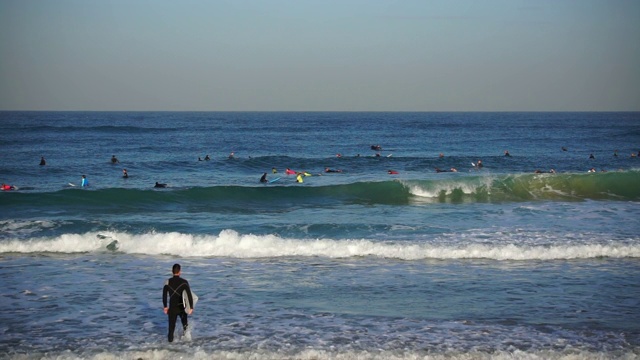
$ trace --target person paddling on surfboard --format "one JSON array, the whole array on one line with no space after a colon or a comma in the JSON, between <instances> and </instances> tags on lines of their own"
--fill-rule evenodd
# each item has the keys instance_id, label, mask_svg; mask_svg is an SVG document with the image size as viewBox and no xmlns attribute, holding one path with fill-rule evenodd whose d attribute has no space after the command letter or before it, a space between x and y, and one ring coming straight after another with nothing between
<instances>
[{"instance_id":1,"label":"person paddling on surfboard","mask_svg":"<svg viewBox=\"0 0 640 360\"><path fill-rule=\"evenodd\" d=\"M260 178L260 182L262 183L266 183L268 182L267 177L267 173L263 173L262 177Z\"/></svg>"},{"instance_id":2,"label":"person paddling on surfboard","mask_svg":"<svg viewBox=\"0 0 640 360\"><path fill-rule=\"evenodd\" d=\"M163 297L164 313L168 315L169 326L168 331L168 341L173 343L175 326L177 321L177 317L180 316L184 332L188 327L188 315L191 315L193 312L194 301L188 281L180 277L181 273L181 268L180 264L174 264L172 268L173 277L167 280L163 288ZM185 311L185 306L182 293L185 290L187 290L189 305L190 309L188 314Z\"/></svg>"}]
</instances>

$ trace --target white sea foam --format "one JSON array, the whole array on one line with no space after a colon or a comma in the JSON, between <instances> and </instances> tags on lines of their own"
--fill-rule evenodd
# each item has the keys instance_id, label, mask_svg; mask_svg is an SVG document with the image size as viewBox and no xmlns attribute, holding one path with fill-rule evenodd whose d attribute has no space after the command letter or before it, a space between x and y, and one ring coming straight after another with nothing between
<instances>
[{"instance_id":1,"label":"white sea foam","mask_svg":"<svg viewBox=\"0 0 640 360\"><path fill-rule=\"evenodd\" d=\"M53 221L43 220L0 220L0 233L11 233L11 234L24 236L44 229L51 228L55 227L56 225Z\"/></svg>"},{"instance_id":2,"label":"white sea foam","mask_svg":"<svg viewBox=\"0 0 640 360\"><path fill-rule=\"evenodd\" d=\"M437 198L443 195L446 196L452 195L456 190L466 195L470 195L478 193L480 191L485 191L490 192L492 184L494 180L494 176L486 176L477 178L472 181L459 179L443 180L435 182L430 182L426 183L422 182L414 183L416 182L406 181L402 183L412 195L424 198Z\"/></svg>"},{"instance_id":3,"label":"white sea foam","mask_svg":"<svg viewBox=\"0 0 640 360\"><path fill-rule=\"evenodd\" d=\"M548 234L526 234L516 238L511 234L458 234L453 238L445 236L425 241L382 242L364 239L337 240L329 239L295 239L269 235L240 234L233 230L225 230L216 235L196 235L173 232L137 234L119 233L101 233L67 234L52 238L34 238L27 240L6 240L0 242L0 253L75 253L116 251L130 254L169 255L189 257L229 257L238 258L309 257L318 256L332 258L365 257L395 258L405 260L439 259L543 260L570 259L640 257L640 239L612 240L602 243L594 242L596 237L561 243L551 241ZM117 247L111 246L116 239Z\"/></svg>"},{"instance_id":4,"label":"white sea foam","mask_svg":"<svg viewBox=\"0 0 640 360\"><path fill-rule=\"evenodd\" d=\"M460 183L452 182L444 182L435 184L429 187L424 185L407 185L410 193L415 196L426 198L437 198L442 195L451 195L453 191L457 190L462 191L465 195L469 195L474 193L478 190L478 185L474 184L465 183L459 182Z\"/></svg>"},{"instance_id":5,"label":"white sea foam","mask_svg":"<svg viewBox=\"0 0 640 360\"><path fill-rule=\"evenodd\" d=\"M83 359L94 360L147 359L157 360L174 359L187 359L202 360L207 359L252 360L256 359L273 360L322 360L326 359L345 360L450 360L542 360L568 360L637 359L637 355L633 351L621 352L615 354L609 353L574 350L568 351L543 350L539 351L523 351L515 349L511 351L485 352L480 351L431 353L408 351L384 351L380 350L362 351L344 351L309 349L295 353L288 353L277 351L258 350L254 351L207 351L196 348L178 352L174 349L159 349L121 352L108 352L83 355L67 351L58 354L48 353L37 357L38 359L75 360ZM25 354L11 356L10 359L21 360L34 358L33 356Z\"/></svg>"}]
</instances>

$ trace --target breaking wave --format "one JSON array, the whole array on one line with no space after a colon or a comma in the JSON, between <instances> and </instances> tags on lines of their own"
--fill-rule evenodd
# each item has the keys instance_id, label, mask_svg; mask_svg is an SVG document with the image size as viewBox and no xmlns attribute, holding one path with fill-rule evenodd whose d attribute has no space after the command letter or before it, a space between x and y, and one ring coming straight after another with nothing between
<instances>
[{"instance_id":1,"label":"breaking wave","mask_svg":"<svg viewBox=\"0 0 640 360\"><path fill-rule=\"evenodd\" d=\"M540 240L535 237L526 241L522 239L513 239L511 243L505 243L504 238L491 243L470 240L463 235L457 242L446 236L427 242L397 242L360 239L337 240L331 239L305 239L285 238L274 235L263 235L241 234L233 230L225 230L216 235L197 235L173 232L136 234L108 232L99 233L69 234L49 238L7 239L0 242L0 253L71 253L112 252L129 254L162 255L189 257L270 258L295 257L315 257L338 258L371 257L395 259L410 261L433 259L449 259L536 260L583 259L598 258L640 258L640 245L637 239L599 241L596 235L579 243L553 244L539 245ZM540 233L539 238L546 236Z\"/></svg>"}]
</instances>

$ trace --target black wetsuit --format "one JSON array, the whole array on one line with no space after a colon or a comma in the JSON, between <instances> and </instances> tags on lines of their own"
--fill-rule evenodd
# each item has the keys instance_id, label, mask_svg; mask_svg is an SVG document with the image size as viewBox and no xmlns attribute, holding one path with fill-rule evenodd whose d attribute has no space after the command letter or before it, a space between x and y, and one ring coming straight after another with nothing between
<instances>
[{"instance_id":1,"label":"black wetsuit","mask_svg":"<svg viewBox=\"0 0 640 360\"><path fill-rule=\"evenodd\" d=\"M187 330L188 321L183 302L182 292L188 289L188 298L191 305L193 305L193 299L188 281L175 274L171 279L167 280L163 289L163 304L165 308L169 303L168 318L169 322L168 337L168 341L172 343L174 336L174 332L177 318L179 315L183 326L183 330Z\"/></svg>"}]
</instances>

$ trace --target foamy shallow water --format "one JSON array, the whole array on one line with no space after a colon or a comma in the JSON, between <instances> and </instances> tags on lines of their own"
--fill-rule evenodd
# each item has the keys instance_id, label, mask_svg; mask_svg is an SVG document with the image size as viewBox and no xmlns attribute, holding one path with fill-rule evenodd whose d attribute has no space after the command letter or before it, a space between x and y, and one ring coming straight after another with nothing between
<instances>
[{"instance_id":1,"label":"foamy shallow water","mask_svg":"<svg viewBox=\"0 0 640 360\"><path fill-rule=\"evenodd\" d=\"M82 254L3 255L1 276L6 288L1 298L3 306L14 310L0 315L2 336L0 346L9 357L92 358L169 358L177 351L183 358L343 358L348 359L409 358L536 358L607 357L633 354L639 344L637 272L639 265L635 259L542 260L537 261L441 259L404 260L366 256L353 258L298 257L240 259L219 257L186 257L178 259L200 300L191 321L191 340L166 344L166 318L161 309L161 287L175 256L132 255L120 253L88 253Z\"/></svg>"}]
</instances>

